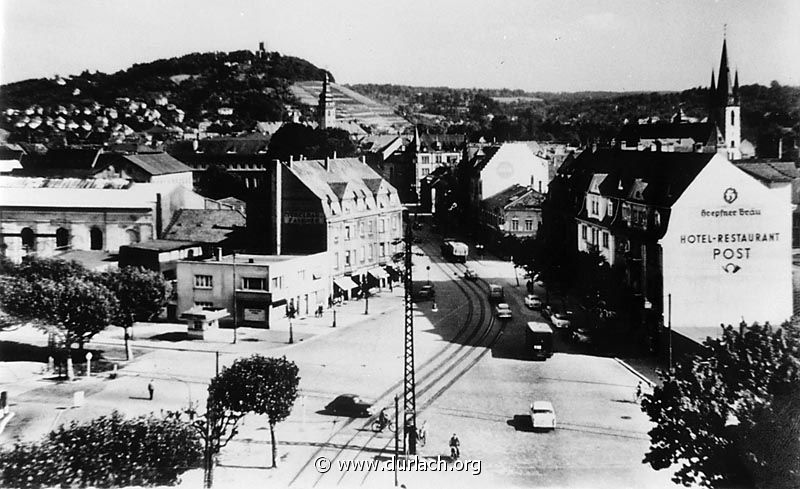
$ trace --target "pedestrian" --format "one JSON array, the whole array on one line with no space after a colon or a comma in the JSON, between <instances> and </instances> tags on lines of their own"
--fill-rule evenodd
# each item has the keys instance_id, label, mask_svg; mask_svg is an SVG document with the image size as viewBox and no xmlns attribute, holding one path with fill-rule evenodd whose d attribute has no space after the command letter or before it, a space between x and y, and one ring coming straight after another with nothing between
<instances>
[{"instance_id":1,"label":"pedestrian","mask_svg":"<svg viewBox=\"0 0 800 489\"><path fill-rule=\"evenodd\" d=\"M151 379L147 387L149 394L149 399L152 401L154 398L154 389L153 380Z\"/></svg>"},{"instance_id":2,"label":"pedestrian","mask_svg":"<svg viewBox=\"0 0 800 489\"><path fill-rule=\"evenodd\" d=\"M635 394L635 402L638 403L641 401L642 395L642 385L641 381L639 381L637 386Z\"/></svg>"}]
</instances>

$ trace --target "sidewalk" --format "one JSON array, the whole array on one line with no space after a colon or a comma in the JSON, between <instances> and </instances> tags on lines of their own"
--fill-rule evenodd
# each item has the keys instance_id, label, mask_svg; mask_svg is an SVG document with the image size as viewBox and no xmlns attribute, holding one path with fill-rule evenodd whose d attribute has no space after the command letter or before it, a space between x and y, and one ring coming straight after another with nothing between
<instances>
[{"instance_id":1,"label":"sidewalk","mask_svg":"<svg viewBox=\"0 0 800 489\"><path fill-rule=\"evenodd\" d=\"M293 345L289 344L289 319L281 320L270 329L250 328L238 328L234 345L234 330L225 328L208 331L205 340L193 340L186 337L187 325L177 323L136 323L132 329L133 338L130 342L134 355L133 360L125 361L123 328L111 326L94 337L85 347L96 352L93 362L102 359L104 363L118 365L120 378L140 376L141 363L151 352L163 357L168 351L197 352L217 352L231 356L245 356L278 348L287 348L316 339L365 321L374 321L384 313L403 307L403 287L394 287L391 293L387 288L368 298L369 315L365 315L365 300L352 300L326 310L320 319L311 315L292 319ZM29 324L14 330L0 332L0 390L8 393L10 412L17 411L12 420L0 415L3 427L15 432L34 429L43 434L58 424L63 412L72 405L74 391L83 390L87 396L115 386L120 381L108 382L110 371L94 371L91 378L77 376L73 382L55 380L53 373L47 371L47 335ZM76 361L76 370L81 371L84 365ZM128 368L133 370L130 376L124 374ZM332 327L335 310L336 327Z\"/></svg>"}]
</instances>

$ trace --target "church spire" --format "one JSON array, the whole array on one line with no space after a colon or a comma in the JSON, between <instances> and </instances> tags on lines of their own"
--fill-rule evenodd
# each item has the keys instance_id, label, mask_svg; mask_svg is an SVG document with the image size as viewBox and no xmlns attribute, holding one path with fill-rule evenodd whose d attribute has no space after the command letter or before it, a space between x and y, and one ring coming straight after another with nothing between
<instances>
[{"instance_id":1,"label":"church spire","mask_svg":"<svg viewBox=\"0 0 800 489\"><path fill-rule=\"evenodd\" d=\"M735 72L735 80L734 82L732 95L733 97L733 101L735 105L739 105L739 87L738 68Z\"/></svg>"},{"instance_id":2,"label":"church spire","mask_svg":"<svg viewBox=\"0 0 800 489\"><path fill-rule=\"evenodd\" d=\"M731 82L730 71L728 63L727 46L727 39L724 38L719 71L718 89L719 95L718 101L720 106L732 105L733 99Z\"/></svg>"},{"instance_id":3,"label":"church spire","mask_svg":"<svg viewBox=\"0 0 800 489\"><path fill-rule=\"evenodd\" d=\"M335 110L335 105L329 85L329 74L327 70L325 70L322 88L319 98L318 107L318 119L319 127L323 129L334 127L336 119Z\"/></svg>"}]
</instances>

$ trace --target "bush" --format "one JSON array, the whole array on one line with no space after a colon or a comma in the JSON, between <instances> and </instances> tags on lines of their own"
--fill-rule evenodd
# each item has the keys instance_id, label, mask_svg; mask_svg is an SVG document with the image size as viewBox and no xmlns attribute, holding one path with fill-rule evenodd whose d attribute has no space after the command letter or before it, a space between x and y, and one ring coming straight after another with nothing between
<instances>
[{"instance_id":1,"label":"bush","mask_svg":"<svg viewBox=\"0 0 800 489\"><path fill-rule=\"evenodd\" d=\"M72 423L67 427L62 426L37 443L19 444L9 451L0 452L0 484L7 487L32 488L55 486L76 486L115 487L135 485L173 485L179 482L179 475L188 469L197 466L202 457L202 445L195 429L176 414L171 412L157 418L154 414L126 419L117 411L108 416L101 417L84 424Z\"/></svg>"}]
</instances>

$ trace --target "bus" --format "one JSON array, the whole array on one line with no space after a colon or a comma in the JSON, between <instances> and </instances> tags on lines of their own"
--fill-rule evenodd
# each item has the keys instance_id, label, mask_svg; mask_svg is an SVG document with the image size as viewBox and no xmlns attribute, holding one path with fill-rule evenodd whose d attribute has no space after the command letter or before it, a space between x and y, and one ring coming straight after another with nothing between
<instances>
[{"instance_id":1,"label":"bus","mask_svg":"<svg viewBox=\"0 0 800 489\"><path fill-rule=\"evenodd\" d=\"M441 247L442 256L449 261L465 263L468 255L468 245L462 242L450 240L445 240Z\"/></svg>"},{"instance_id":2,"label":"bus","mask_svg":"<svg viewBox=\"0 0 800 489\"><path fill-rule=\"evenodd\" d=\"M548 358L552 356L553 352L553 332L549 324L541 322L532 321L527 323L526 334L526 347L527 351L531 352L535 358Z\"/></svg>"}]
</instances>

